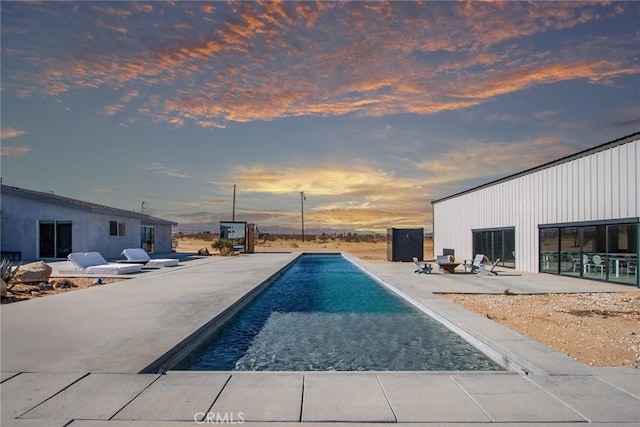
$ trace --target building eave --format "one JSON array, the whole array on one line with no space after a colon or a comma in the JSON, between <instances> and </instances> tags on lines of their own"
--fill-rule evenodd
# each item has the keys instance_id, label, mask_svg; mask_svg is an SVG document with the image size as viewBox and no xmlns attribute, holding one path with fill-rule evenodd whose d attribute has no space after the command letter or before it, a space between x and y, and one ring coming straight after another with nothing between
<instances>
[{"instance_id":1,"label":"building eave","mask_svg":"<svg viewBox=\"0 0 640 427\"><path fill-rule=\"evenodd\" d=\"M144 224L154 224L158 225L162 224L175 226L177 223L137 212L120 209L98 204L87 202L50 193L42 192L4 185L0 187L2 193L13 196L48 204L91 213L124 217L139 219Z\"/></svg>"}]
</instances>

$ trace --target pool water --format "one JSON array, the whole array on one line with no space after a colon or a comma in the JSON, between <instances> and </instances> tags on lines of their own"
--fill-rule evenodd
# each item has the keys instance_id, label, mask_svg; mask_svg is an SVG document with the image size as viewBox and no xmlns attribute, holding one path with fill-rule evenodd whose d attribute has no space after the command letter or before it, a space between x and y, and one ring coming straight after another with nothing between
<instances>
[{"instance_id":1,"label":"pool water","mask_svg":"<svg viewBox=\"0 0 640 427\"><path fill-rule=\"evenodd\" d=\"M400 371L480 370L493 371L503 369L470 344L438 322L394 294L340 255L304 255L198 348L171 369L177 370L308 371Z\"/></svg>"}]
</instances>

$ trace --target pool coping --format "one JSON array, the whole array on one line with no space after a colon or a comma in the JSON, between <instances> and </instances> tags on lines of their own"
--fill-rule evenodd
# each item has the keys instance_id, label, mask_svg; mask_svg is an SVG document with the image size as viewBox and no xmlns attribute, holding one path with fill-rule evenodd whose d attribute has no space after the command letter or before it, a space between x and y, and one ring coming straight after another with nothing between
<instances>
[{"instance_id":1,"label":"pool coping","mask_svg":"<svg viewBox=\"0 0 640 427\"><path fill-rule=\"evenodd\" d=\"M469 422L481 425L493 422L516 423L542 422L553 423L613 422L632 425L640 422L640 370L628 368L591 368L437 296L436 292L474 291L503 293L505 285L515 292L562 290L570 292L601 292L637 289L591 281L526 275L485 278L465 275L414 275L412 264L368 262L346 255L378 278L484 342L490 341L527 369L528 375L523 372L384 372L342 373L324 372L198 373L136 374L169 350L161 341L184 339L206 323L199 312L204 307L217 310L218 315L266 281L300 253L243 255L226 259L214 257L197 260L181 270L146 274L121 283L2 306L2 386L2 425L150 425L184 425L195 421L183 414L189 406L186 394L215 388L217 392L203 399L200 412L232 413L244 407L251 416L252 425L278 425L286 420L274 418L275 414L289 414L286 422L311 423L375 423ZM126 369L117 369L122 351L136 361ZM176 276L191 280L176 292ZM451 413L451 401L460 405L460 416ZM143 334L154 329L163 332L155 338ZM69 323L81 318L85 323ZM182 412L181 418L170 414Z\"/></svg>"}]
</instances>

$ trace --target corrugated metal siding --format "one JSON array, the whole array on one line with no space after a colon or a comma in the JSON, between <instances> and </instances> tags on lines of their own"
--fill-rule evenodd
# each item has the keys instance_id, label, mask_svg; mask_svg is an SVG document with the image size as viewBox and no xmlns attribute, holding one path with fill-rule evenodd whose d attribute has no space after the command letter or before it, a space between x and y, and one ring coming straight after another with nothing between
<instances>
[{"instance_id":1,"label":"corrugated metal siding","mask_svg":"<svg viewBox=\"0 0 640 427\"><path fill-rule=\"evenodd\" d=\"M516 269L533 272L538 272L538 224L544 224L603 220L636 217L640 216L640 138L626 143L576 159L468 193L434 203L434 254L440 254L443 248L455 248L457 259L470 259L472 255L472 229L515 227L516 243Z\"/></svg>"},{"instance_id":2,"label":"corrugated metal siding","mask_svg":"<svg viewBox=\"0 0 640 427\"><path fill-rule=\"evenodd\" d=\"M417 258L422 262L424 258L424 228L412 229L400 229L392 228L387 230L387 260L392 261L412 261L413 257Z\"/></svg>"}]
</instances>

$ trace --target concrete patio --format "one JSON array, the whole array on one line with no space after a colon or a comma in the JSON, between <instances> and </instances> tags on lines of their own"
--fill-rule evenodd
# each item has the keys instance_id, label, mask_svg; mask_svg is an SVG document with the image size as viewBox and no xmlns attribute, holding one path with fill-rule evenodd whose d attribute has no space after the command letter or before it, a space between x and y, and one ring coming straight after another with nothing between
<instances>
[{"instance_id":1,"label":"concrete patio","mask_svg":"<svg viewBox=\"0 0 640 427\"><path fill-rule=\"evenodd\" d=\"M278 253L244 255L230 258L210 257L183 262L182 266L149 272L117 283L1 306L1 426L183 426L189 424L249 423L253 426L290 424L319 426L366 425L475 424L529 425L542 423L546 426L591 423L598 425L640 425L640 371L629 368L591 368L438 296L435 292L466 292L503 293L507 288L516 293L630 291L636 288L583 280L513 272L495 277L468 275L415 275L412 263L370 263L352 260L511 369L501 372L197 372L162 371L165 361L181 356L173 350L178 343L192 346L214 318L228 317L239 300L266 281L278 276L278 272L299 254Z\"/></svg>"}]
</instances>

